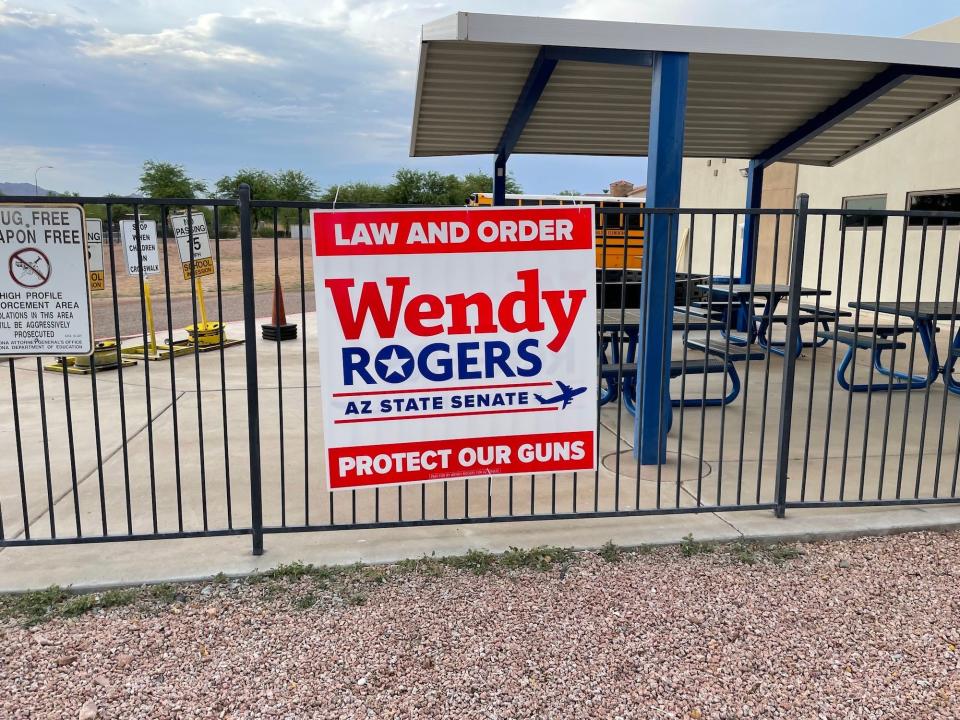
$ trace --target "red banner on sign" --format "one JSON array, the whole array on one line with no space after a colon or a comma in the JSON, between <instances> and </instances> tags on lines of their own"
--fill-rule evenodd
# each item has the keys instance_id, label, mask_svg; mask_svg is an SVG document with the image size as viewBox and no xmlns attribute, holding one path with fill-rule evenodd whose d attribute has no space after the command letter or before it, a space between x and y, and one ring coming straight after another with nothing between
<instances>
[{"instance_id":1,"label":"red banner on sign","mask_svg":"<svg viewBox=\"0 0 960 720\"><path fill-rule=\"evenodd\" d=\"M594 432L576 431L525 435L516 435L453 439L333 448L328 450L328 469L331 489L337 489L440 480L459 477L522 474L536 474L540 472L568 472L594 469Z\"/></svg>"},{"instance_id":2,"label":"red banner on sign","mask_svg":"<svg viewBox=\"0 0 960 720\"><path fill-rule=\"evenodd\" d=\"M434 209L429 212L405 210L369 211L317 211L314 215L314 235L317 256L378 255L535 251L548 250L576 250L593 249L593 206L545 206L541 207L498 209Z\"/></svg>"}]
</instances>

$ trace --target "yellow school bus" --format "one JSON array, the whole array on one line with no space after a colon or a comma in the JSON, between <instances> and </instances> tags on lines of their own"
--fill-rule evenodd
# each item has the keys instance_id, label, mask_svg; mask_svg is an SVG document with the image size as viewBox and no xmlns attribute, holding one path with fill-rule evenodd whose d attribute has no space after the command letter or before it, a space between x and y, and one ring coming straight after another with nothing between
<instances>
[{"instance_id":1,"label":"yellow school bus","mask_svg":"<svg viewBox=\"0 0 960 720\"><path fill-rule=\"evenodd\" d=\"M597 214L596 241L596 267L641 269L642 258L644 231L642 214ZM645 206L645 198L600 196L561 195L507 194L505 205L510 206L574 205L592 204L599 208L641 208ZM468 200L468 206L491 206L493 199L492 193L473 193ZM623 264L626 249L626 265Z\"/></svg>"}]
</instances>

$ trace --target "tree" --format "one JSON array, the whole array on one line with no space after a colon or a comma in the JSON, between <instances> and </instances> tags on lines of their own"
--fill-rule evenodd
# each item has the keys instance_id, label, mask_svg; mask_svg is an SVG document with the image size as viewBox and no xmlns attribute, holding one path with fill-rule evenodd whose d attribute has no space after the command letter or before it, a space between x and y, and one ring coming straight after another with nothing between
<instances>
[{"instance_id":1,"label":"tree","mask_svg":"<svg viewBox=\"0 0 960 720\"><path fill-rule=\"evenodd\" d=\"M216 182L215 190L218 197L227 198L238 198L240 184L246 184L250 186L252 199L261 200L277 199L277 187L275 177L268 172L262 170L246 168L242 169L232 176L225 176ZM255 229L258 229L261 222L266 221L272 222L273 210L269 208L252 208L251 212L254 220Z\"/></svg>"},{"instance_id":2,"label":"tree","mask_svg":"<svg viewBox=\"0 0 960 720\"><path fill-rule=\"evenodd\" d=\"M276 199L287 201L306 201L314 199L318 192L317 183L303 172L298 170L287 170L276 173L273 177L275 187ZM300 211L294 208L281 208L278 213L280 222L288 228L299 223L301 219L309 226L309 212Z\"/></svg>"},{"instance_id":3,"label":"tree","mask_svg":"<svg viewBox=\"0 0 960 720\"><path fill-rule=\"evenodd\" d=\"M359 181L331 186L322 193L319 199L326 202L356 203L363 204L388 203L388 186L380 184Z\"/></svg>"},{"instance_id":4,"label":"tree","mask_svg":"<svg viewBox=\"0 0 960 720\"><path fill-rule=\"evenodd\" d=\"M557 194L561 196L578 196L583 194L576 190L565 189L567 190L560 190Z\"/></svg>"},{"instance_id":5,"label":"tree","mask_svg":"<svg viewBox=\"0 0 960 720\"><path fill-rule=\"evenodd\" d=\"M318 193L317 183L303 172L298 170L285 170L277 173L273 176L276 194L276 199L292 201L304 201L313 199Z\"/></svg>"},{"instance_id":6,"label":"tree","mask_svg":"<svg viewBox=\"0 0 960 720\"><path fill-rule=\"evenodd\" d=\"M144 162L140 180L139 190L150 198L194 198L207 192L206 184L201 181L190 178L182 165L149 160Z\"/></svg>"},{"instance_id":7,"label":"tree","mask_svg":"<svg viewBox=\"0 0 960 720\"><path fill-rule=\"evenodd\" d=\"M469 198L472 193L479 192L484 192L488 193L492 192L493 186L493 179L492 175L479 171L471 173L464 174L461 184L464 201ZM506 193L511 194L522 194L522 188L513 176L508 173L506 180Z\"/></svg>"},{"instance_id":8,"label":"tree","mask_svg":"<svg viewBox=\"0 0 960 720\"><path fill-rule=\"evenodd\" d=\"M393 182L388 188L388 202L402 204L447 205L464 205L461 182L457 176L452 174L444 175L436 171L421 171L403 168L396 171Z\"/></svg>"},{"instance_id":9,"label":"tree","mask_svg":"<svg viewBox=\"0 0 960 720\"><path fill-rule=\"evenodd\" d=\"M105 223L107 219L106 205L86 205L84 208L86 218L91 219L99 219ZM111 204L111 219L114 224L125 217L133 213L132 206L125 204ZM120 198L119 194L109 193L103 197L112 198ZM104 231L104 236L107 237L107 230L105 226Z\"/></svg>"},{"instance_id":10,"label":"tree","mask_svg":"<svg viewBox=\"0 0 960 720\"><path fill-rule=\"evenodd\" d=\"M215 189L218 197L229 198L238 198L240 184L246 184L250 186L252 199L261 200L276 199L277 186L274 176L267 172L262 170L246 168L240 170L232 176L225 176L216 182Z\"/></svg>"}]
</instances>

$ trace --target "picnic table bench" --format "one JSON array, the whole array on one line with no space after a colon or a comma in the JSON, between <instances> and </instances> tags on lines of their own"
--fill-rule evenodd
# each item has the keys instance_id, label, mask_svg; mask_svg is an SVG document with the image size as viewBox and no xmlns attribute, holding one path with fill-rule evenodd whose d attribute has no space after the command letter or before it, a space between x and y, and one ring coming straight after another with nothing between
<instances>
[{"instance_id":1,"label":"picnic table bench","mask_svg":"<svg viewBox=\"0 0 960 720\"><path fill-rule=\"evenodd\" d=\"M959 315L954 314L952 303L920 302L872 302L861 301L848 303L850 308L872 312L897 315L908 318L910 322L904 324L861 320L838 324L836 330L817 333L824 341L832 339L848 348L837 370L837 383L850 392L923 389L933 383L940 374L948 390L960 395L960 385L953 380L952 373L956 360L960 355L960 331L952 340L946 364L941 368L934 337L939 330L936 325L937 320L955 320ZM906 373L884 365L882 359L883 352L907 349L907 344L898 338L906 333L919 335L928 363L927 373L922 375ZM885 383L854 383L852 366L857 349L870 351L872 363L877 372L889 378ZM851 379L847 379L847 369L850 369ZM895 377L899 382L892 382Z\"/></svg>"}]
</instances>

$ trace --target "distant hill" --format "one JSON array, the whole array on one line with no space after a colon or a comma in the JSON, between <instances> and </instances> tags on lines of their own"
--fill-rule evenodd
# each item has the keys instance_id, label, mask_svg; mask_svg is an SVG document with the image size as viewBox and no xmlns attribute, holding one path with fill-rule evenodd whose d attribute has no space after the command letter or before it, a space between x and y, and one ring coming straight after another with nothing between
<instances>
[{"instance_id":1,"label":"distant hill","mask_svg":"<svg viewBox=\"0 0 960 720\"><path fill-rule=\"evenodd\" d=\"M0 182L0 193L7 195L26 195L31 196L35 195L35 186L31 183L22 183ZM40 186L37 190L39 195L46 195L54 192Z\"/></svg>"}]
</instances>

